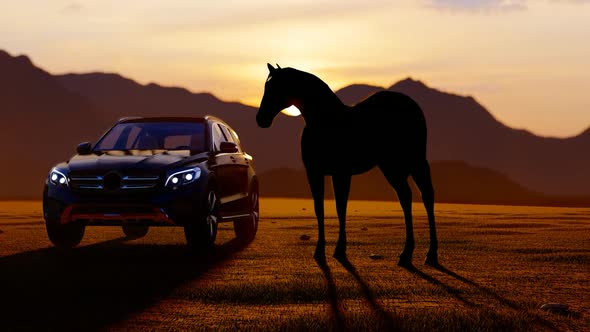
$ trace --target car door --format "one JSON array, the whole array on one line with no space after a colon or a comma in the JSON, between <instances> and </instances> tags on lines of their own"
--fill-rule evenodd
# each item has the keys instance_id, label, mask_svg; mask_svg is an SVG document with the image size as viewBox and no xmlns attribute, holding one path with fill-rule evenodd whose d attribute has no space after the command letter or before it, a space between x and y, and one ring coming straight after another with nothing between
<instances>
[{"instance_id":1,"label":"car door","mask_svg":"<svg viewBox=\"0 0 590 332\"><path fill-rule=\"evenodd\" d=\"M225 138L230 142L236 144L237 152L231 154L231 159L233 163L236 167L232 168L232 173L233 181L232 186L236 187L232 190L236 193L236 197L233 197L237 200L247 197L249 188L248 179L249 160L246 159L239 143L234 137L231 132L232 130L223 124L220 125Z\"/></svg>"},{"instance_id":2,"label":"car door","mask_svg":"<svg viewBox=\"0 0 590 332\"><path fill-rule=\"evenodd\" d=\"M220 198L221 204L226 204L239 199L240 194L239 185L237 185L238 178L237 174L239 173L235 153L221 153L220 148L221 142L229 141L223 132L221 124L214 122L211 127L211 135L213 146L212 148L214 153L214 162L211 168L214 172L216 176L217 188L218 195Z\"/></svg>"}]
</instances>

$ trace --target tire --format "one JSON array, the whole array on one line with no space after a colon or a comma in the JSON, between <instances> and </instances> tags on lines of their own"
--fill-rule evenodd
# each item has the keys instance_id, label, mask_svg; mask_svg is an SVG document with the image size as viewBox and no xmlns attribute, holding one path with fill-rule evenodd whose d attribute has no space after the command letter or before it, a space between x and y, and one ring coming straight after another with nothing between
<instances>
[{"instance_id":1,"label":"tire","mask_svg":"<svg viewBox=\"0 0 590 332\"><path fill-rule=\"evenodd\" d=\"M63 248L72 248L78 245L82 240L85 230L85 225L81 223L73 222L65 224L61 224L60 218L63 207L58 203L54 201L46 201L44 205L44 213L46 224L46 229L49 239L56 247Z\"/></svg>"},{"instance_id":2,"label":"tire","mask_svg":"<svg viewBox=\"0 0 590 332\"><path fill-rule=\"evenodd\" d=\"M249 216L250 217L234 221L234 231L237 238L241 241L246 242L250 242L254 239L257 232L259 220L259 195L258 186L254 185L251 192L248 197L248 208Z\"/></svg>"},{"instance_id":3,"label":"tire","mask_svg":"<svg viewBox=\"0 0 590 332\"><path fill-rule=\"evenodd\" d=\"M200 215L186 222L184 227L185 237L189 248L196 250L208 250L213 248L217 234L219 215L219 207L220 203L214 187L210 186L206 191L206 194L201 205L202 207Z\"/></svg>"},{"instance_id":4,"label":"tire","mask_svg":"<svg viewBox=\"0 0 590 332\"><path fill-rule=\"evenodd\" d=\"M124 225L123 224L122 229L125 235L128 239L138 239L143 237L146 236L149 230L149 227L144 225Z\"/></svg>"}]
</instances>

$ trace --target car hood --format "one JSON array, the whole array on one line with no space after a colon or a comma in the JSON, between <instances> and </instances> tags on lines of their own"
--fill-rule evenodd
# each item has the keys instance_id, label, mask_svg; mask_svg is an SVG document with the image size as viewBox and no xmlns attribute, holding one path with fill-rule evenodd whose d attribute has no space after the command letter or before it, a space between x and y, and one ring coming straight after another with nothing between
<instances>
[{"instance_id":1,"label":"car hood","mask_svg":"<svg viewBox=\"0 0 590 332\"><path fill-rule=\"evenodd\" d=\"M89 155L77 155L71 158L68 162L68 166L71 172L90 172L95 171L100 172L113 170L126 171L124 170L160 171L182 166L184 164L204 157L203 154L195 155L191 156L189 151L176 151L160 153L149 151L106 151Z\"/></svg>"}]
</instances>

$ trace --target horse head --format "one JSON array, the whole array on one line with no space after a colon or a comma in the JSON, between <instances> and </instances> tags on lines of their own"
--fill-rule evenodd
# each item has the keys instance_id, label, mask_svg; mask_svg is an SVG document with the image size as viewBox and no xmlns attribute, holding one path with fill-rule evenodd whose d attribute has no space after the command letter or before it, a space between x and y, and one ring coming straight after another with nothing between
<instances>
[{"instance_id":1,"label":"horse head","mask_svg":"<svg viewBox=\"0 0 590 332\"><path fill-rule=\"evenodd\" d=\"M266 64L269 70L269 74L266 80L264 94L256 117L257 123L261 128L269 128L277 114L294 104L292 86L286 75L288 75L289 68L283 69L277 64L277 68L275 68L270 64Z\"/></svg>"}]
</instances>

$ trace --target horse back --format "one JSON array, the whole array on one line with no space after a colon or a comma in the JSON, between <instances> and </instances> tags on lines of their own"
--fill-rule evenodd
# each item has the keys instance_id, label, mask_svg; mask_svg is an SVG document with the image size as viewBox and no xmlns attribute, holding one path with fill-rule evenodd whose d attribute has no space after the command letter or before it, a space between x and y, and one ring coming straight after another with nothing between
<instances>
[{"instance_id":1,"label":"horse back","mask_svg":"<svg viewBox=\"0 0 590 332\"><path fill-rule=\"evenodd\" d=\"M422 111L416 102L406 95L400 93L388 91L382 91L373 95L340 114L333 115L333 119L320 128L305 128L302 136L301 149L303 161L307 168L322 169L325 175L336 174L340 171L351 174L359 174L367 171L377 165L385 163L407 164L426 159L426 125L424 116Z\"/></svg>"},{"instance_id":2,"label":"horse back","mask_svg":"<svg viewBox=\"0 0 590 332\"><path fill-rule=\"evenodd\" d=\"M355 117L361 116L370 118L373 117L377 120L386 120L391 121L386 125L397 127L409 127L413 130L426 130L426 124L423 112L417 103L410 97L402 93L391 91L379 91L353 106L351 110Z\"/></svg>"}]
</instances>

